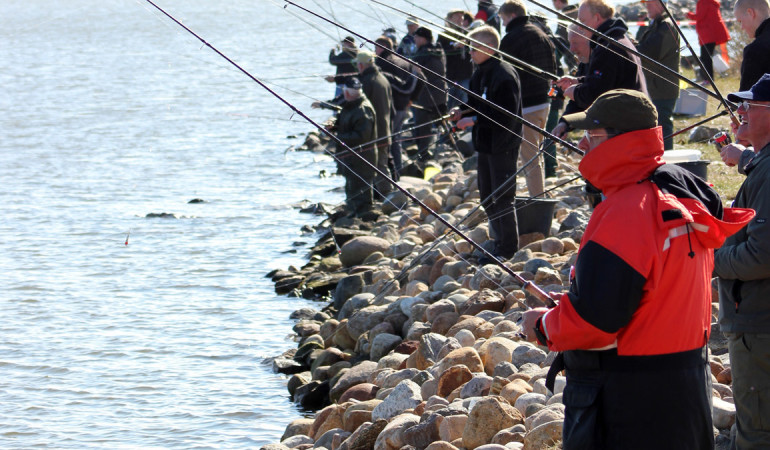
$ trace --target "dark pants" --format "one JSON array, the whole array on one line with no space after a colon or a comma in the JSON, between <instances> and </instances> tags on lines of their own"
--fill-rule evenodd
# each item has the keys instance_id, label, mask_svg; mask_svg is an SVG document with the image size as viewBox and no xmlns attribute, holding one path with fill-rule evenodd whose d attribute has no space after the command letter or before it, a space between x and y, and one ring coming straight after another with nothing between
<instances>
[{"instance_id":1,"label":"dark pants","mask_svg":"<svg viewBox=\"0 0 770 450\"><path fill-rule=\"evenodd\" d=\"M658 123L662 128L663 137L665 138L673 133L673 118L672 120L673 113L677 99L654 99L653 101L658 113ZM664 150L669 150L673 149L673 138L664 139Z\"/></svg>"},{"instance_id":2,"label":"dark pants","mask_svg":"<svg viewBox=\"0 0 770 450\"><path fill-rule=\"evenodd\" d=\"M735 443L738 450L754 449L765 449L770 448L770 334L742 333L727 333L733 381L733 392L736 409L736 425L737 431Z\"/></svg>"},{"instance_id":3,"label":"dark pants","mask_svg":"<svg viewBox=\"0 0 770 450\"><path fill-rule=\"evenodd\" d=\"M371 209L373 202L373 184L375 171L371 166L362 161L354 155L349 154L343 155L338 162L338 173L342 174L345 178L346 205L350 213L358 214ZM370 149L358 153L362 155L366 160L372 164L376 164L376 149Z\"/></svg>"},{"instance_id":4,"label":"dark pants","mask_svg":"<svg viewBox=\"0 0 770 450\"><path fill-rule=\"evenodd\" d=\"M408 115L408 110L397 111L392 121L392 131L394 135L392 141L390 152L392 157L395 170L397 175L401 172L403 166L402 161L402 148L401 141L404 137L400 134L397 134L403 129L403 125Z\"/></svg>"},{"instance_id":5,"label":"dark pants","mask_svg":"<svg viewBox=\"0 0 770 450\"><path fill-rule=\"evenodd\" d=\"M713 65L712 57L716 44L714 43L706 43L701 46L700 53L700 58L706 71L711 79L714 80ZM704 74L702 78L707 79Z\"/></svg>"},{"instance_id":6,"label":"dark pants","mask_svg":"<svg viewBox=\"0 0 770 450\"><path fill-rule=\"evenodd\" d=\"M489 218L490 234L495 240L495 255L507 258L511 257L518 249L518 236L516 212L514 206L516 189L515 178L518 155L518 151L497 154L478 153L478 183L481 201ZM493 196L493 192L501 185L513 177L507 188Z\"/></svg>"},{"instance_id":7,"label":"dark pants","mask_svg":"<svg viewBox=\"0 0 770 450\"><path fill-rule=\"evenodd\" d=\"M712 385L710 369L702 349L692 351L666 355L618 357L616 351L571 351L564 354L567 371L567 382L563 395L565 414L563 429L563 450L644 449L698 450L715 448L711 412Z\"/></svg>"},{"instance_id":8,"label":"dark pants","mask_svg":"<svg viewBox=\"0 0 770 450\"><path fill-rule=\"evenodd\" d=\"M435 123L425 124L440 118L447 110L445 105L438 105L440 109L413 108L413 113L415 125L421 125L413 131L413 135L417 137L416 141L418 148L418 155L416 159L423 161L431 158L431 154L429 153L429 149L435 137L432 130Z\"/></svg>"}]
</instances>

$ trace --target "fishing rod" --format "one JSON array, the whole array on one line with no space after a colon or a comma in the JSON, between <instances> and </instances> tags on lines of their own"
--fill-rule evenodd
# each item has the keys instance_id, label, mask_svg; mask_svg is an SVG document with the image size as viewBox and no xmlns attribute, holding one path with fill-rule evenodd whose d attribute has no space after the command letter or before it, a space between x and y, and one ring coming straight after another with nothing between
<instances>
[{"instance_id":1,"label":"fishing rod","mask_svg":"<svg viewBox=\"0 0 770 450\"><path fill-rule=\"evenodd\" d=\"M178 20L156 4L151 0L145 0L151 5L188 32L251 79L297 114L316 127L342 147L351 150L348 146L327 129L323 127L250 73ZM440 222L456 233L487 257L497 261L493 255L458 229L439 214L433 210L406 189L402 187L379 169L376 165L371 163L359 154L354 152L362 161L410 199L426 210ZM526 280L504 264L500 263L498 265L521 284L523 289L545 302L553 305L553 301L544 291L531 281Z\"/></svg>"},{"instance_id":2,"label":"fishing rod","mask_svg":"<svg viewBox=\"0 0 770 450\"><path fill-rule=\"evenodd\" d=\"M727 107L728 105L722 101L722 97L711 91L705 87L673 70L656 60L648 56L643 54L634 48L630 48L618 43L618 41L600 32L593 28L586 25L581 22L566 15L561 12L546 6L537 0L526 0L542 8L547 11L552 13L592 33L591 41L617 54L609 45L597 42L594 38L596 36L602 37L611 42L615 42L624 49L631 53L652 63L657 67L696 88L704 92L708 95L720 101ZM662 75L648 70L648 72L663 78Z\"/></svg>"},{"instance_id":3,"label":"fishing rod","mask_svg":"<svg viewBox=\"0 0 770 450\"><path fill-rule=\"evenodd\" d=\"M677 131L663 138L664 140L672 138L676 136L699 126L721 116L728 114L729 111L723 110L707 118L690 125L687 127Z\"/></svg>"},{"instance_id":4,"label":"fishing rod","mask_svg":"<svg viewBox=\"0 0 770 450\"><path fill-rule=\"evenodd\" d=\"M494 103L474 92L436 72L413 61L406 57L397 53L391 53L394 55L421 69L425 73L430 73L452 85L458 89L463 91L474 98L522 124L545 136L550 138L561 145L582 156L584 152L574 145L535 125L521 116L514 113ZM388 49L362 35L351 30L298 4L291 0L284 0L287 5L291 5L303 10L310 14L342 29L377 47L387 50ZM490 117L482 113L477 111L477 114L483 116L494 124L520 137L520 135L507 128ZM424 84L438 90L444 90L424 80Z\"/></svg>"},{"instance_id":5,"label":"fishing rod","mask_svg":"<svg viewBox=\"0 0 770 450\"><path fill-rule=\"evenodd\" d=\"M506 61L534 75L550 81L555 81L561 78L557 75L546 71L506 53L494 48L483 42L466 36L465 39L478 45L493 51L499 54L501 58L495 58ZM448 27L441 25L420 17L410 14L403 10L387 4L379 0L369 0L373 3L383 6L399 13L411 15L421 21L439 28L450 33L439 33L442 35L456 42L466 45L462 40L453 35L455 31Z\"/></svg>"},{"instance_id":6,"label":"fishing rod","mask_svg":"<svg viewBox=\"0 0 770 450\"><path fill-rule=\"evenodd\" d=\"M701 72L704 77L710 84L718 96L719 99L729 113L732 121L736 126L740 126L740 121L734 113L713 80L711 76L706 70L702 60L698 57L678 24L663 0L659 0L659 3L663 8L673 23L675 28L698 63L701 69Z\"/></svg>"}]
</instances>

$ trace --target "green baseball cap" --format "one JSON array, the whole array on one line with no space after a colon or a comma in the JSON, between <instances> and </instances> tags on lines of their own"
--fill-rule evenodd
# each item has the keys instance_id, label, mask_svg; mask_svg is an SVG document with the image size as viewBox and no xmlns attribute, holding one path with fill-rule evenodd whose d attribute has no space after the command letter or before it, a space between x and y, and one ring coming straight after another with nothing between
<instances>
[{"instance_id":1,"label":"green baseball cap","mask_svg":"<svg viewBox=\"0 0 770 450\"><path fill-rule=\"evenodd\" d=\"M571 128L587 130L601 128L611 128L623 132L627 132L657 127L657 111L654 105L647 95L637 90L623 89L613 89L602 94L583 112L566 115L562 118Z\"/></svg>"}]
</instances>

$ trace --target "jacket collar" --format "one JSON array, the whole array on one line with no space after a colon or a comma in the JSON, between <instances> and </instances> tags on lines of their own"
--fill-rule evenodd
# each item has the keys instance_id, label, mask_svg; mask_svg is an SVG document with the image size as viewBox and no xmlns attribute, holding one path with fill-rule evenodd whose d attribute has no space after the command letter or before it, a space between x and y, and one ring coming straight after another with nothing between
<instances>
[{"instance_id":1,"label":"jacket collar","mask_svg":"<svg viewBox=\"0 0 770 450\"><path fill-rule=\"evenodd\" d=\"M614 39L618 40L624 36L629 29L623 20L618 18L610 18L599 25L596 30L600 33ZM597 36L597 39L590 42L590 47L593 49L597 47L597 43L596 40L607 40L601 36Z\"/></svg>"},{"instance_id":2,"label":"jacket collar","mask_svg":"<svg viewBox=\"0 0 770 450\"><path fill-rule=\"evenodd\" d=\"M755 39L759 37L760 35L769 30L770 30L770 18L768 18L763 21L759 26L755 32Z\"/></svg>"},{"instance_id":3,"label":"jacket collar","mask_svg":"<svg viewBox=\"0 0 770 450\"><path fill-rule=\"evenodd\" d=\"M591 151L583 158L579 166L580 173L592 184L603 191L608 196L624 186L638 182L650 176L655 169L664 163L662 159L663 151L662 127L654 128L629 132L607 140Z\"/></svg>"},{"instance_id":4,"label":"jacket collar","mask_svg":"<svg viewBox=\"0 0 770 450\"><path fill-rule=\"evenodd\" d=\"M766 144L751 160L746 166L744 170L747 175L763 160L770 157L770 143Z\"/></svg>"},{"instance_id":5,"label":"jacket collar","mask_svg":"<svg viewBox=\"0 0 770 450\"><path fill-rule=\"evenodd\" d=\"M510 32L514 29L525 25L529 21L529 17L527 16L520 16L511 20L507 26L506 27L506 33Z\"/></svg>"}]
</instances>

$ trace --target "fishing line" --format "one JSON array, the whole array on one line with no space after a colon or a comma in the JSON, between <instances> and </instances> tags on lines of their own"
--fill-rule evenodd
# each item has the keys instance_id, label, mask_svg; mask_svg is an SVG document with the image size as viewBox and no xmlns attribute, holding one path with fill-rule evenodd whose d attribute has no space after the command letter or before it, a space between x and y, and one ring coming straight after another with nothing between
<instances>
[{"instance_id":1,"label":"fishing line","mask_svg":"<svg viewBox=\"0 0 770 450\"><path fill-rule=\"evenodd\" d=\"M348 147L332 133L321 126L292 104L271 89L269 87L221 52L190 29L157 5L151 0L145 0L191 34L204 44L229 62L296 113L305 119L344 148ZM480 251L485 257L496 259L492 254L455 227L443 217L422 202L406 189L400 186L376 166L357 154L363 162L404 194L431 214L440 222L454 231L469 243ZM508 267L498 261L499 267L523 285L522 289L528 291L550 305L554 304L553 300L541 289L532 282L521 277Z\"/></svg>"},{"instance_id":2,"label":"fishing line","mask_svg":"<svg viewBox=\"0 0 770 450\"><path fill-rule=\"evenodd\" d=\"M498 105L479 95L438 73L416 63L403 56L393 52L392 54L406 61L419 68L426 73L430 73L438 77L444 81L465 92L469 95L487 105L507 116L549 138L578 154L583 155L584 152L572 144L535 125L522 117ZM342 29L378 47L383 48L382 46L360 34L353 31L327 18L321 16L316 13L289 0L284 0L288 5L292 5ZM477 115L484 117L494 124L507 131L521 138L520 134L515 132L504 126L487 115L477 110ZM428 82L424 80L424 84L438 90L444 90ZM460 100L450 94L449 97L453 98L459 101Z\"/></svg>"}]
</instances>

